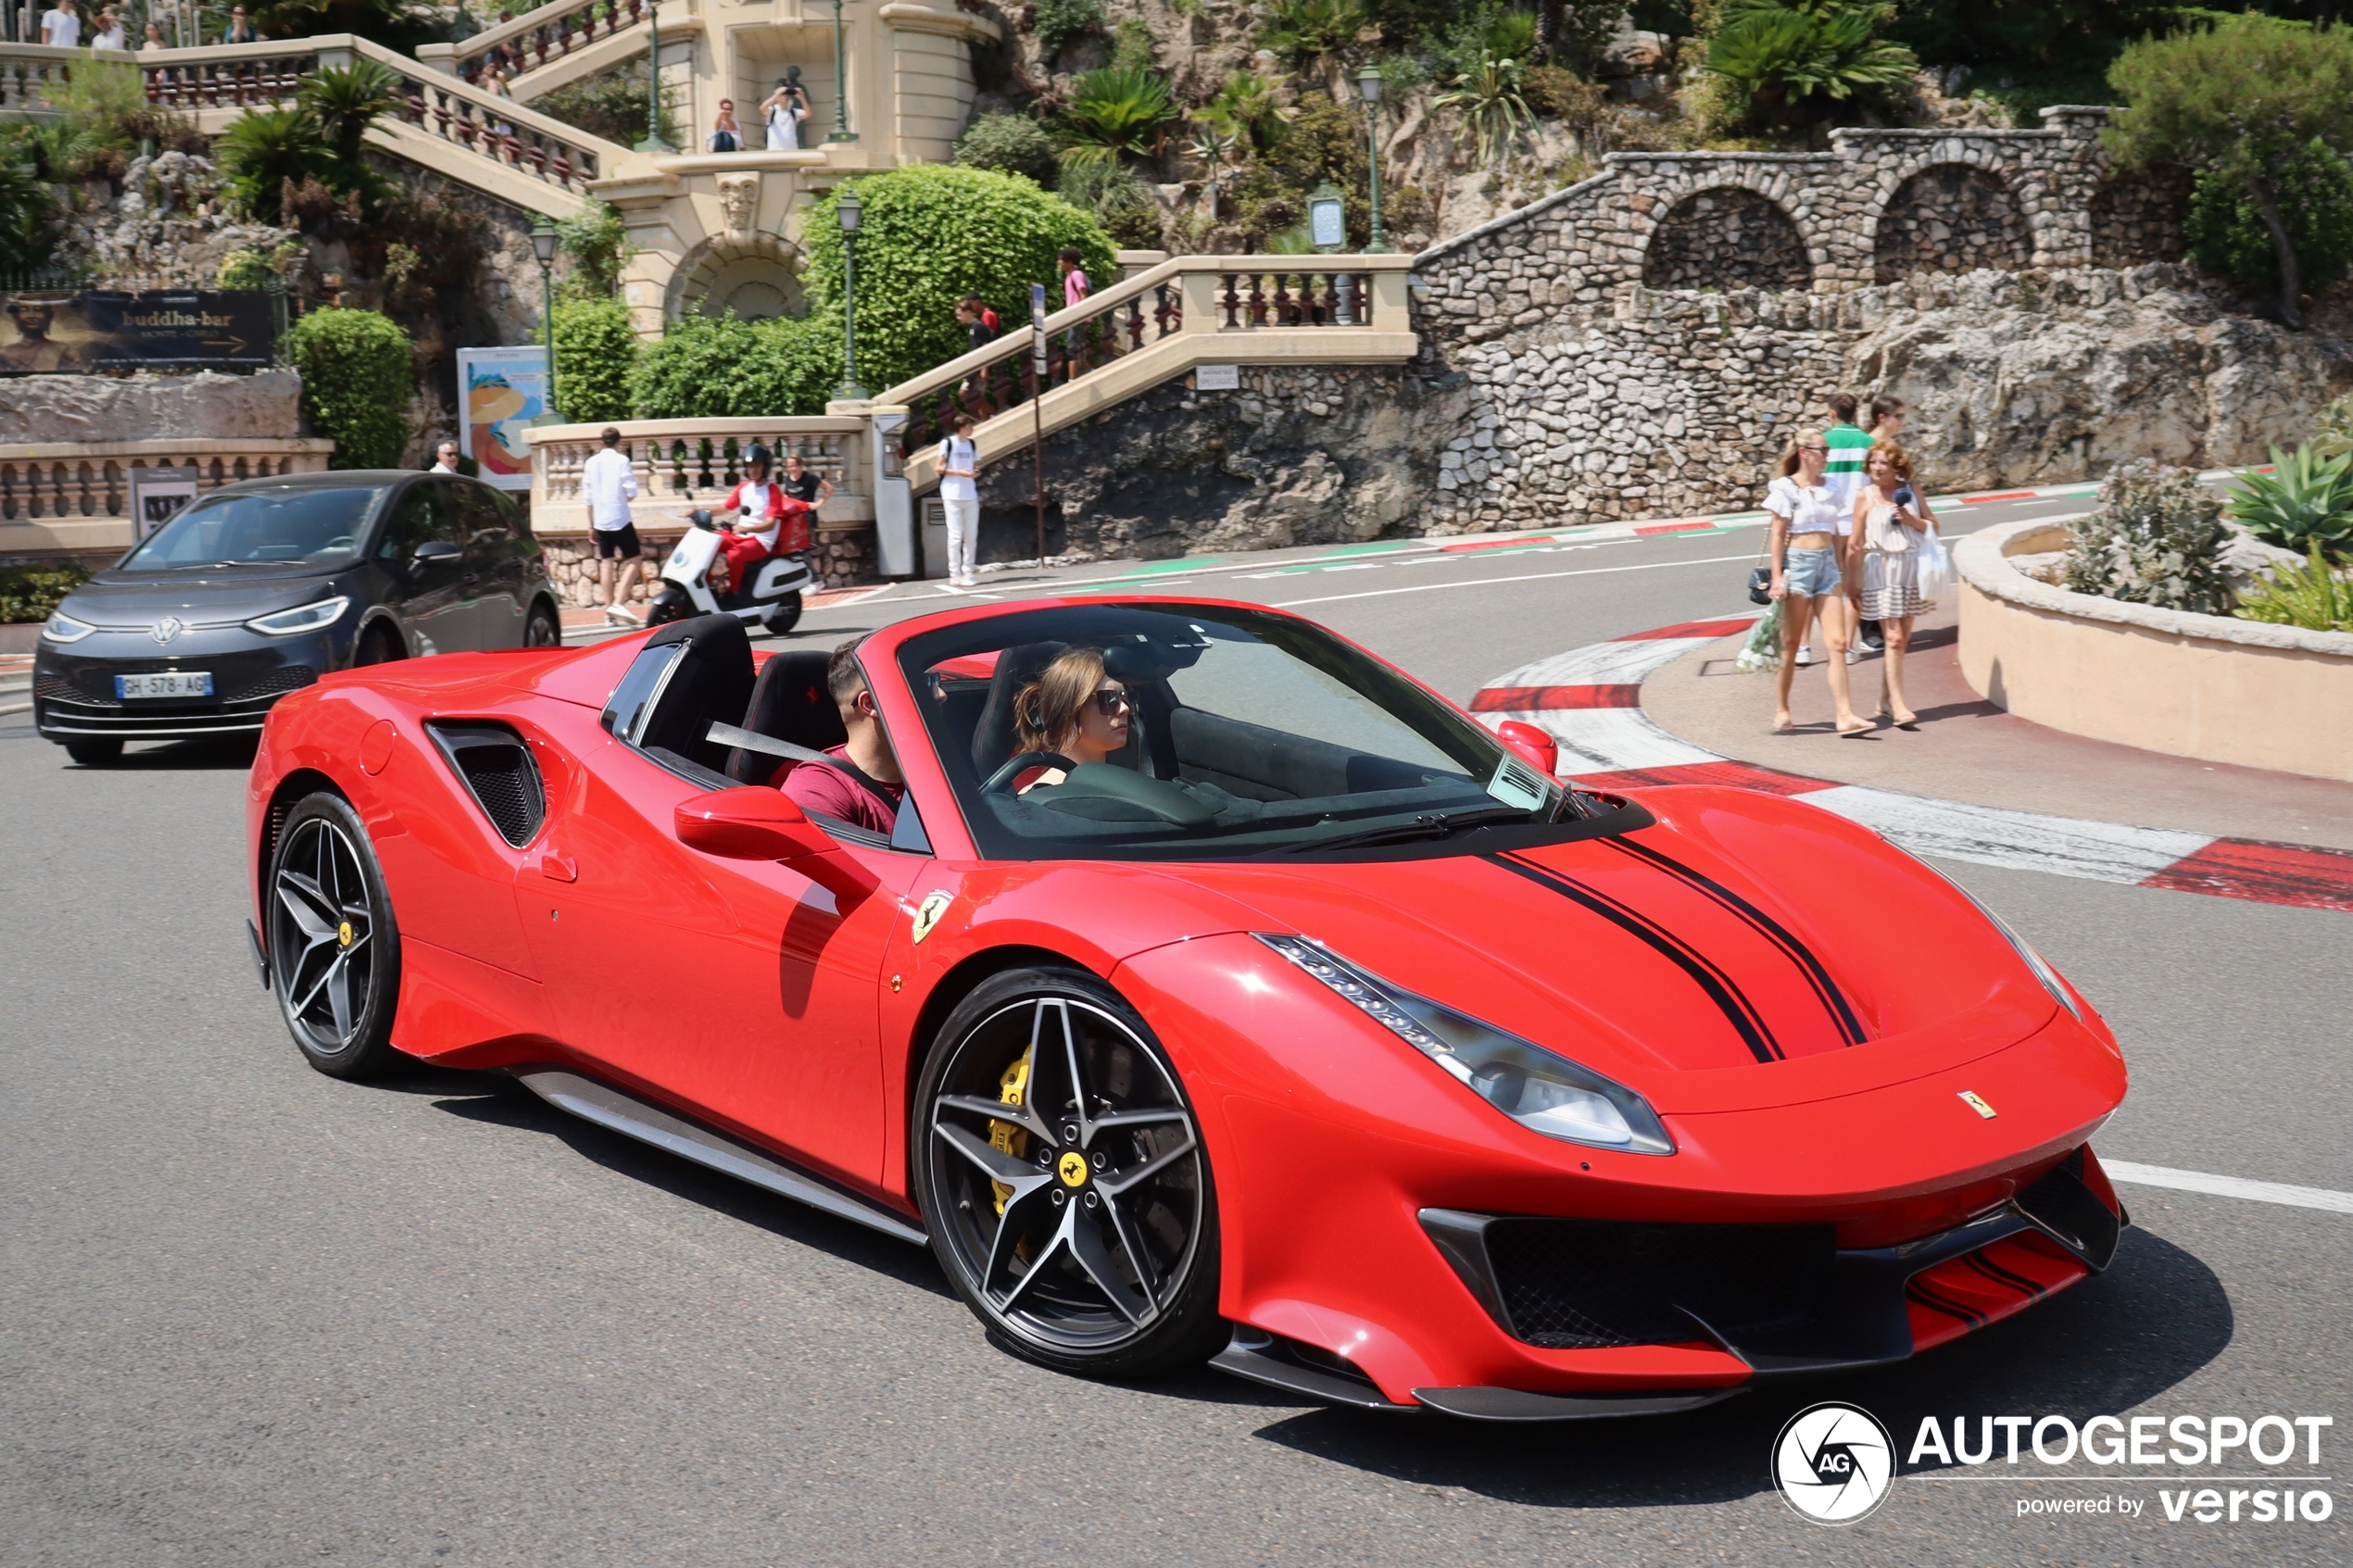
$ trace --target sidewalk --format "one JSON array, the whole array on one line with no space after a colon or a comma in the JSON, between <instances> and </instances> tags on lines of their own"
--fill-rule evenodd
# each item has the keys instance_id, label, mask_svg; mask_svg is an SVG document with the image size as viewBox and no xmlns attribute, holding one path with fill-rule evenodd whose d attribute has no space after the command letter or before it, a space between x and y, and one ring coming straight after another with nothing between
<instances>
[{"instance_id":1,"label":"sidewalk","mask_svg":"<svg viewBox=\"0 0 2353 1568\"><path fill-rule=\"evenodd\" d=\"M1906 692L1921 723L1914 733L1882 727L1854 740L1835 736L1820 640L1814 667L1798 671L1791 702L1795 734L1771 734L1774 675L1738 673L1731 663L1744 637L1725 638L1662 668L1642 685L1642 706L1668 734L1720 756L1817 778L2014 810L2353 850L2353 784L2189 759L2070 734L2011 715L1973 693L1959 672L1956 610L1949 604L1921 619L1906 668ZM1851 669L1856 711L1868 716L1878 707L1882 659L1869 653Z\"/></svg>"}]
</instances>

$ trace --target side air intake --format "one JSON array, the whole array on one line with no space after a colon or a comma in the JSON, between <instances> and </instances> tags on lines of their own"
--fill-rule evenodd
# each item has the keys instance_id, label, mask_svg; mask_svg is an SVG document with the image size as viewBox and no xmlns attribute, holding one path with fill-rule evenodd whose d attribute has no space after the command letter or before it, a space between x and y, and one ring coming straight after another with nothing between
<instances>
[{"instance_id":1,"label":"side air intake","mask_svg":"<svg viewBox=\"0 0 2353 1568\"><path fill-rule=\"evenodd\" d=\"M426 726L444 755L466 784L484 814L510 845L519 848L530 843L544 822L546 807L543 783L528 746L517 734L502 725L484 722L434 722Z\"/></svg>"}]
</instances>

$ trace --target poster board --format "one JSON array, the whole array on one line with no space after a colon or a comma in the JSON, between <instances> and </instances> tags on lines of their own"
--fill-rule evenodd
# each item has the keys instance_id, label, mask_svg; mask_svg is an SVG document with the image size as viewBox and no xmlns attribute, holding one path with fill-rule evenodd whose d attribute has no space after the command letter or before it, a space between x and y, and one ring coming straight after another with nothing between
<instances>
[{"instance_id":1,"label":"poster board","mask_svg":"<svg viewBox=\"0 0 2353 1568\"><path fill-rule=\"evenodd\" d=\"M277 342L276 318L271 296L262 292L166 291L133 293L92 290L66 295L29 293L9 295L0 306L0 375L64 373L135 368L259 370L273 364Z\"/></svg>"},{"instance_id":2,"label":"poster board","mask_svg":"<svg viewBox=\"0 0 2353 1568\"><path fill-rule=\"evenodd\" d=\"M479 478L502 489L526 491L531 488L532 455L523 433L547 410L547 349L541 345L459 349L457 360L462 413L459 430L460 450L479 465Z\"/></svg>"},{"instance_id":3,"label":"poster board","mask_svg":"<svg viewBox=\"0 0 2353 1568\"><path fill-rule=\"evenodd\" d=\"M130 470L130 508L135 543L145 540L197 496L200 470L197 466L133 466Z\"/></svg>"}]
</instances>

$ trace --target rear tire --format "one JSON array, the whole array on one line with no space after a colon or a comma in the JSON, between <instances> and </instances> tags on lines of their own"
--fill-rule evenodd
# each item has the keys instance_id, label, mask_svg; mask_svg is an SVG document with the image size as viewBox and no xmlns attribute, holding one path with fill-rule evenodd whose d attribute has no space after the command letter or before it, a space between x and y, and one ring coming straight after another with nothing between
<instances>
[{"instance_id":1,"label":"rear tire","mask_svg":"<svg viewBox=\"0 0 2353 1568\"><path fill-rule=\"evenodd\" d=\"M1223 1344L1227 1328L1218 1315L1217 1208L1207 1156L1180 1082L1140 1016L1107 984L1082 970L1039 967L1009 971L986 980L959 1004L938 1031L914 1097L911 1146L918 1198L936 1252L953 1285L1002 1346L1024 1359L1059 1372L1101 1378L1138 1377L1204 1360Z\"/></svg>"},{"instance_id":2,"label":"rear tire","mask_svg":"<svg viewBox=\"0 0 2353 1568\"><path fill-rule=\"evenodd\" d=\"M763 617L763 626L773 635L784 635L790 633L801 618L803 611L803 598L801 593L796 592L784 597Z\"/></svg>"},{"instance_id":3,"label":"rear tire","mask_svg":"<svg viewBox=\"0 0 2353 1568\"><path fill-rule=\"evenodd\" d=\"M321 790L302 799L286 817L264 887L271 987L296 1043L311 1067L333 1077L358 1078L378 1073L406 1060L389 1042L401 983L399 936L386 889L365 827L351 806L340 797Z\"/></svg>"},{"instance_id":4,"label":"rear tire","mask_svg":"<svg viewBox=\"0 0 2353 1568\"><path fill-rule=\"evenodd\" d=\"M70 759L77 764L93 767L110 765L120 760L125 745L121 739L94 738L65 742L65 748Z\"/></svg>"}]
</instances>

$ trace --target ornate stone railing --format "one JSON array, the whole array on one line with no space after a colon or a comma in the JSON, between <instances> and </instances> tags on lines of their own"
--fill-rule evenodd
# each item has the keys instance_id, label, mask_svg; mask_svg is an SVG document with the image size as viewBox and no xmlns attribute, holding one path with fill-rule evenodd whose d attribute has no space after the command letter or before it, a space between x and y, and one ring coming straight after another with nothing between
<instances>
[{"instance_id":1,"label":"ornate stone railing","mask_svg":"<svg viewBox=\"0 0 2353 1568\"><path fill-rule=\"evenodd\" d=\"M742 480L742 454L755 440L767 447L779 472L786 456L794 455L838 492L851 489L864 422L855 418L803 417L746 420L665 420L622 421L623 444L636 474L642 502L686 510L723 495ZM582 424L539 428L527 433L534 457L534 504L535 522L542 509L583 507L579 478L586 459L601 447L601 425Z\"/></svg>"},{"instance_id":2,"label":"ornate stone railing","mask_svg":"<svg viewBox=\"0 0 2353 1568\"><path fill-rule=\"evenodd\" d=\"M1187 333L1245 334L1273 329L1409 330L1403 283L1411 257L1319 257L1305 265L1276 257L1183 257L1163 262L1048 317L1047 389L1079 381L1165 339ZM982 421L1037 396L1038 387L1027 323L1010 322L1000 339L878 395L876 402L909 408L904 451L911 455L938 441L959 414ZM1377 277L1395 280L1394 297L1377 304Z\"/></svg>"},{"instance_id":3,"label":"ornate stone railing","mask_svg":"<svg viewBox=\"0 0 2353 1568\"><path fill-rule=\"evenodd\" d=\"M48 112L48 90L69 78L71 62L85 55L82 50L57 48L39 44L0 44L0 113L27 114Z\"/></svg>"},{"instance_id":4,"label":"ornate stone railing","mask_svg":"<svg viewBox=\"0 0 2353 1568\"><path fill-rule=\"evenodd\" d=\"M168 438L115 442L0 445L0 554L85 553L125 549L133 542L129 493L132 471L150 466L197 467L200 492L245 479L325 470L335 444L328 439Z\"/></svg>"},{"instance_id":5,"label":"ornate stone railing","mask_svg":"<svg viewBox=\"0 0 2353 1568\"><path fill-rule=\"evenodd\" d=\"M644 21L649 10L648 0L554 0L489 28L456 45L425 46L419 57L471 82L477 81L485 64L497 54L513 62L518 70L529 70L559 59L589 44L627 30Z\"/></svg>"}]
</instances>

